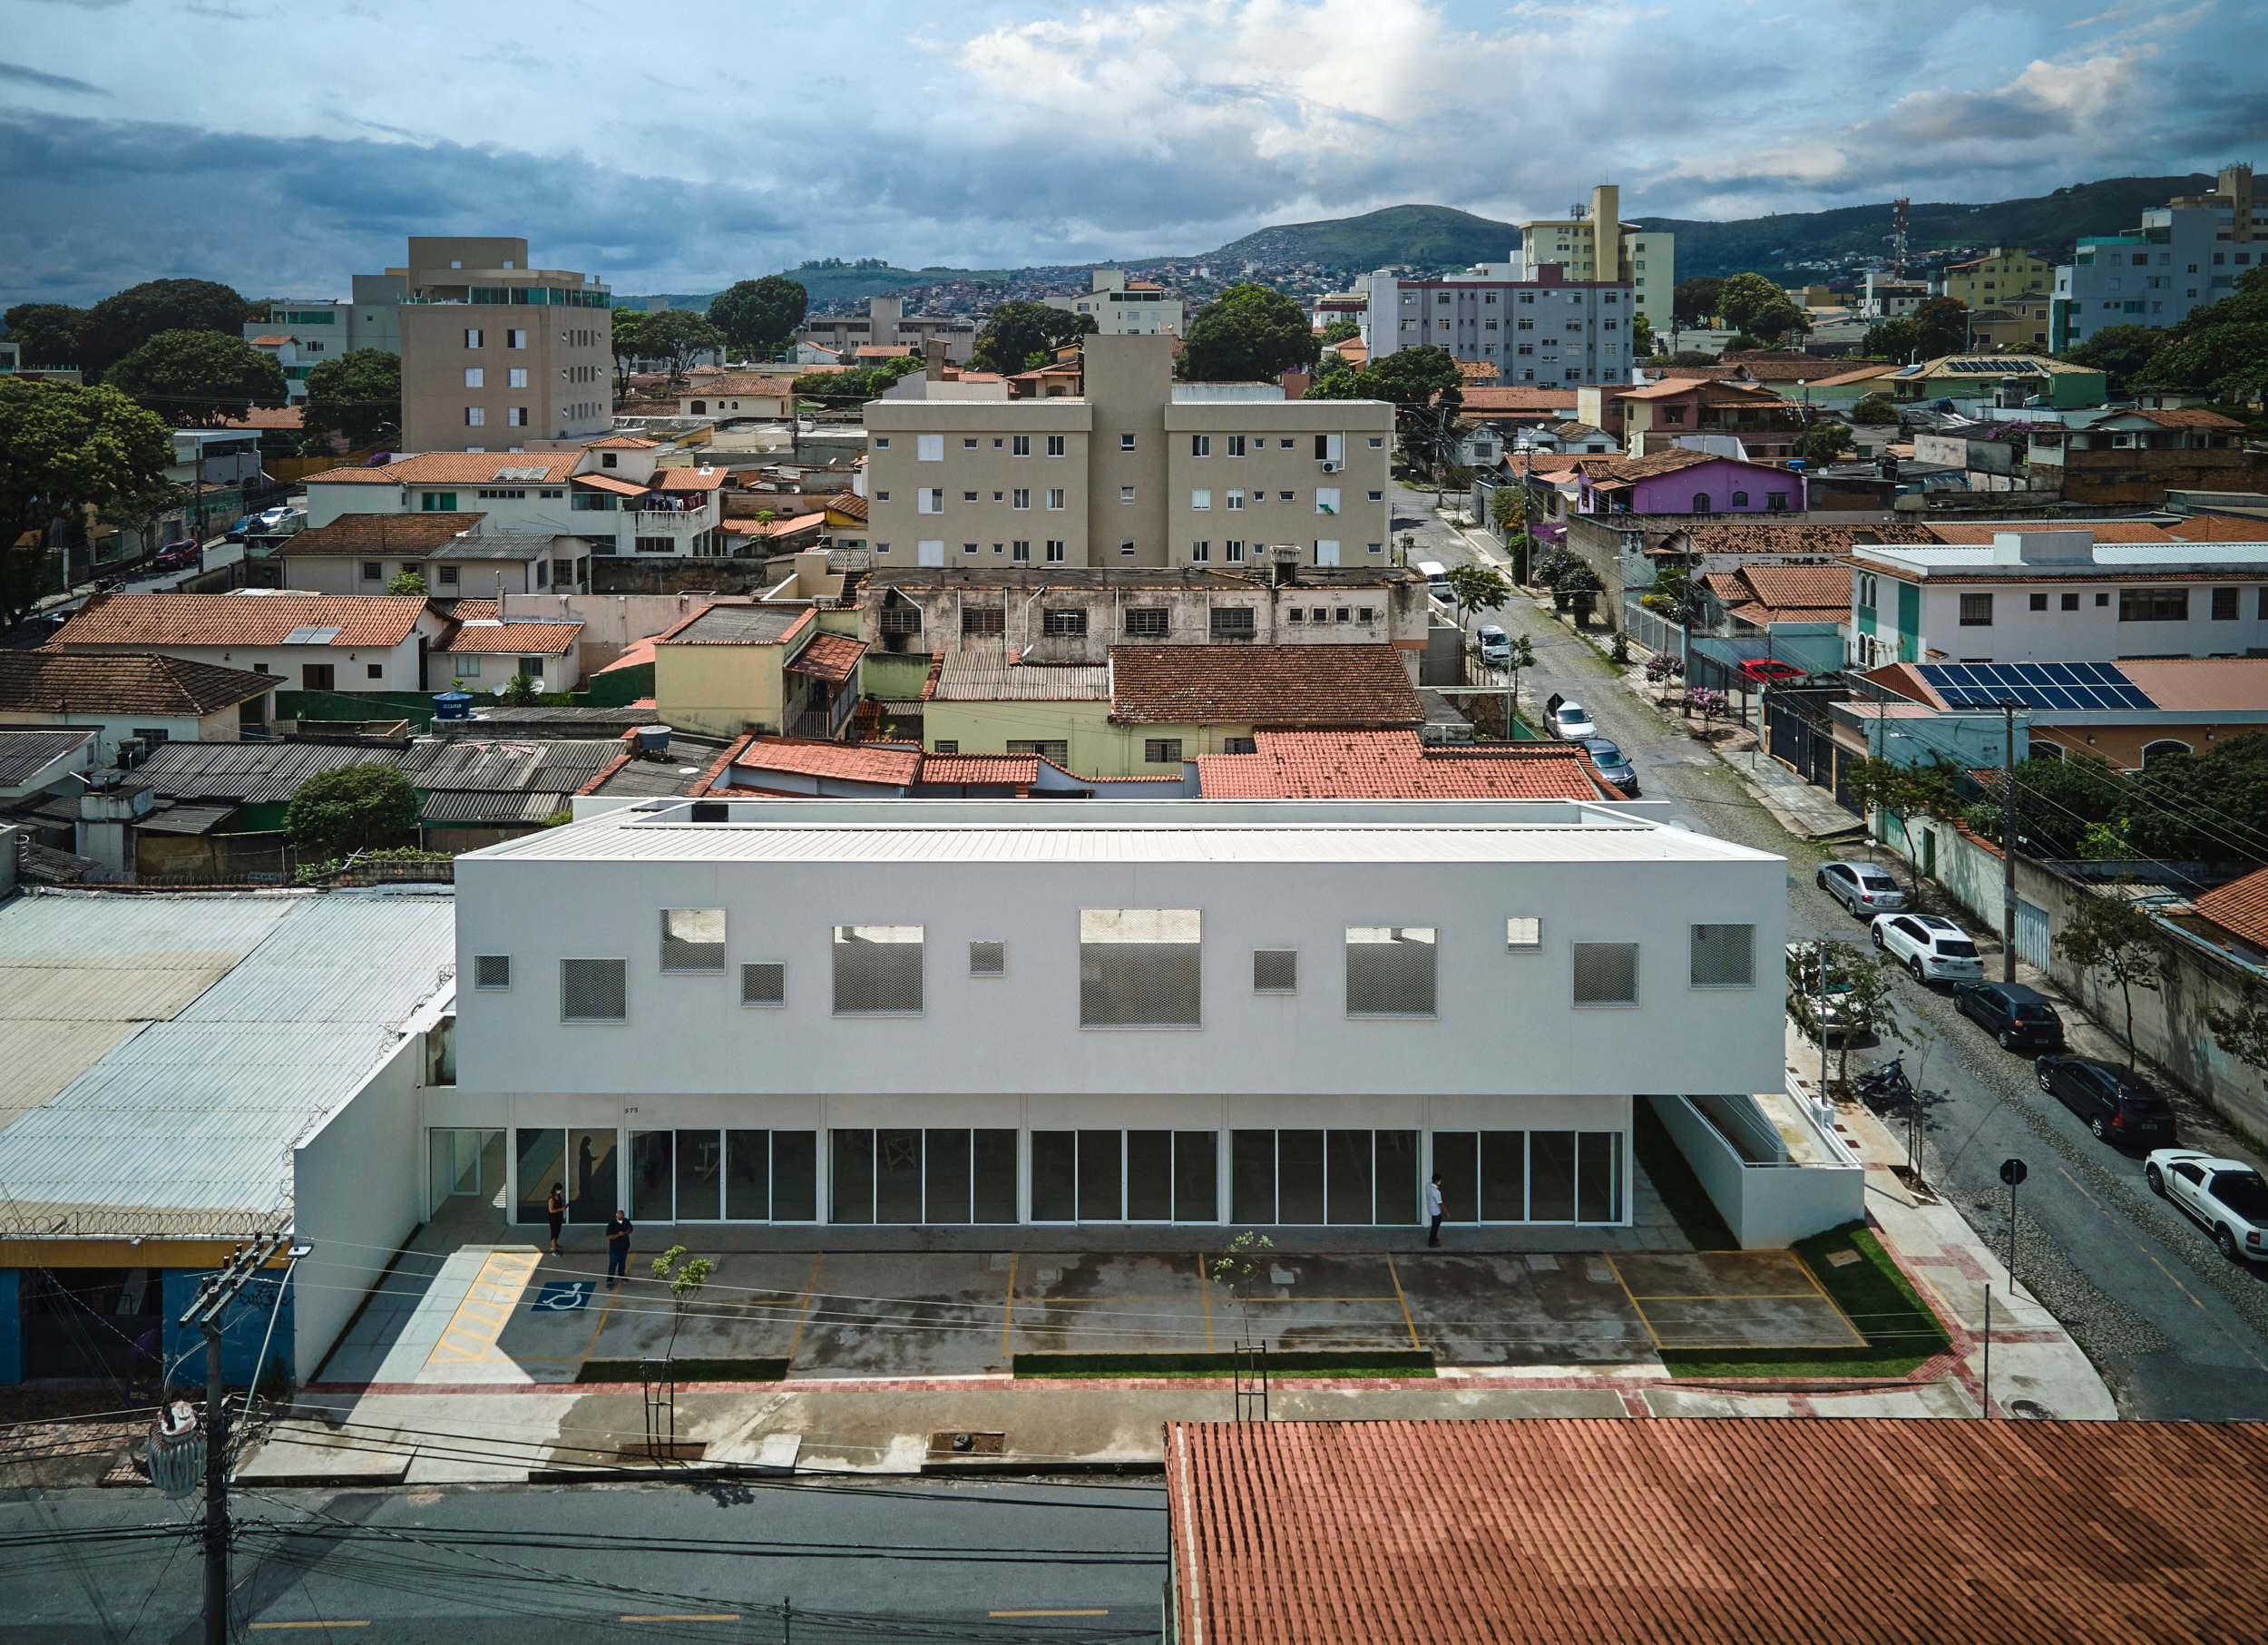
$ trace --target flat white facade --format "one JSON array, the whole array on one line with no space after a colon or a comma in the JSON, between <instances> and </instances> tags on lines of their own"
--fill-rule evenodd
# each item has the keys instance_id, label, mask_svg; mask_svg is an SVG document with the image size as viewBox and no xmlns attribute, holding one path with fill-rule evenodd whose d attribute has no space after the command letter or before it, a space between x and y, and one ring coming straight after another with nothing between
<instances>
[{"instance_id":1,"label":"flat white facade","mask_svg":"<svg viewBox=\"0 0 2268 1645\"><path fill-rule=\"evenodd\" d=\"M1092 271L1090 291L1072 297L1051 297L1041 299L1045 306L1094 318L1098 332L1108 335L1180 335L1184 323L1184 305L1178 295L1147 281L1130 285L1123 269L1099 269Z\"/></svg>"},{"instance_id":2,"label":"flat white facade","mask_svg":"<svg viewBox=\"0 0 2268 1645\"><path fill-rule=\"evenodd\" d=\"M1461 1192L1478 1157L1481 1220L1627 1222L1632 1092L1772 1091L1779 1084L1784 862L1608 806L1443 802L1114 802L1104 821L1074 802L732 800L621 810L459 857L457 1091L428 1093L428 1124L512 1132L515 1214L530 1220L563 1163L576 1220L602 1220L623 1193L641 1220L1411 1222L1422 1172L1442 1168ZM802 1174L768 1190L786 1214L724 1215L710 1186L738 1139Z\"/></svg>"},{"instance_id":3,"label":"flat white facade","mask_svg":"<svg viewBox=\"0 0 2268 1645\"><path fill-rule=\"evenodd\" d=\"M1364 337L1374 361L1403 348L1437 345L1459 360L1493 366L1501 384L1559 385L1624 380L1636 357L1632 350L1633 289L1627 283L1563 280L1559 266L1545 265L1529 280L1454 276L1418 282L1383 273L1371 275Z\"/></svg>"}]
</instances>

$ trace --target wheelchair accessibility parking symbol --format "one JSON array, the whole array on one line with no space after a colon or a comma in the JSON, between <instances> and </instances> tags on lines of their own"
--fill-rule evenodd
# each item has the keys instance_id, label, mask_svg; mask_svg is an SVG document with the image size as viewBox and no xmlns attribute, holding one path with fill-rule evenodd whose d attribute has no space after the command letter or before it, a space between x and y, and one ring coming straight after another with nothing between
<instances>
[{"instance_id":1,"label":"wheelchair accessibility parking symbol","mask_svg":"<svg viewBox=\"0 0 2268 1645\"><path fill-rule=\"evenodd\" d=\"M545 1282L532 1306L534 1311L573 1311L585 1308L595 1289L595 1280L556 1280Z\"/></svg>"}]
</instances>

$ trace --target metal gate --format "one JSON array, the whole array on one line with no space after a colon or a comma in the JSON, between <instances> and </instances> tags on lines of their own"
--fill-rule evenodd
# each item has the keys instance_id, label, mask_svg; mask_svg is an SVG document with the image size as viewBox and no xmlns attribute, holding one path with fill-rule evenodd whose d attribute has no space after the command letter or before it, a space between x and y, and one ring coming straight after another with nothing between
<instances>
[{"instance_id":1,"label":"metal gate","mask_svg":"<svg viewBox=\"0 0 2268 1645\"><path fill-rule=\"evenodd\" d=\"M2047 911L2019 897L2016 905L2015 940L2017 955L2019 960L2043 972L2049 968L2050 948L2049 919Z\"/></svg>"}]
</instances>

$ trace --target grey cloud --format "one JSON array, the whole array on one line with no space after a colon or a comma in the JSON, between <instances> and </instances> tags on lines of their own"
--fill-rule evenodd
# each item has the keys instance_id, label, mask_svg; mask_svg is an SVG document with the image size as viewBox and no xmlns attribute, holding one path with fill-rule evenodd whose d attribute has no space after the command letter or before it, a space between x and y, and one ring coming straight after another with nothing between
<instances>
[{"instance_id":1,"label":"grey cloud","mask_svg":"<svg viewBox=\"0 0 2268 1645\"><path fill-rule=\"evenodd\" d=\"M0 82L10 82L45 89L103 96L111 95L109 92L85 82L9 63L0 62Z\"/></svg>"}]
</instances>

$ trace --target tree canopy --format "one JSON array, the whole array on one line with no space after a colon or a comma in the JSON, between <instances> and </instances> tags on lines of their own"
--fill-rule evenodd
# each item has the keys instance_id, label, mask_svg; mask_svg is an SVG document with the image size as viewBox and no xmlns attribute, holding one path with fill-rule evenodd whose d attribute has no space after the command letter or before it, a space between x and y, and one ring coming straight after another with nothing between
<instances>
[{"instance_id":1,"label":"tree canopy","mask_svg":"<svg viewBox=\"0 0 2268 1645\"><path fill-rule=\"evenodd\" d=\"M1851 407L1852 424L1862 426L1893 425L1900 421L1897 406L1892 399L1878 392L1868 394Z\"/></svg>"},{"instance_id":2,"label":"tree canopy","mask_svg":"<svg viewBox=\"0 0 2268 1645\"><path fill-rule=\"evenodd\" d=\"M1820 421L1813 425L1798 438L1791 454L1814 465L1835 461L1848 455L1853 450L1854 443L1851 426L1837 421Z\"/></svg>"},{"instance_id":3,"label":"tree canopy","mask_svg":"<svg viewBox=\"0 0 2268 1645\"><path fill-rule=\"evenodd\" d=\"M621 308L611 310L611 349L616 364L616 392L618 397L627 395L630 376L636 361L646 356L643 345L647 312L641 309Z\"/></svg>"},{"instance_id":4,"label":"tree canopy","mask_svg":"<svg viewBox=\"0 0 2268 1645\"><path fill-rule=\"evenodd\" d=\"M1949 296L1937 296L1927 299L1918 307L1912 318L1918 336L1917 345L1924 361L1962 352L1969 345L1967 328L1968 306Z\"/></svg>"},{"instance_id":5,"label":"tree canopy","mask_svg":"<svg viewBox=\"0 0 2268 1645\"><path fill-rule=\"evenodd\" d=\"M75 328L81 367L102 373L161 334L177 331L200 331L224 334L241 340L240 328L251 308L246 299L230 287L205 279L169 279L144 282L102 299L91 308Z\"/></svg>"},{"instance_id":6,"label":"tree canopy","mask_svg":"<svg viewBox=\"0 0 2268 1645\"><path fill-rule=\"evenodd\" d=\"M1321 349L1305 311L1294 299L1262 285L1242 283L1227 288L1217 300L1202 308L1189 327L1181 363L1183 377L1193 381L1255 381L1276 378L1286 369L1315 365Z\"/></svg>"},{"instance_id":7,"label":"tree canopy","mask_svg":"<svg viewBox=\"0 0 2268 1645\"><path fill-rule=\"evenodd\" d=\"M737 282L711 299L707 318L735 348L749 353L775 351L792 337L808 311L808 292L801 283L777 274Z\"/></svg>"},{"instance_id":8,"label":"tree canopy","mask_svg":"<svg viewBox=\"0 0 2268 1645\"><path fill-rule=\"evenodd\" d=\"M1723 280L1715 310L1735 329L1764 336L1764 320L1791 306L1784 289L1775 281L1761 274L1747 271Z\"/></svg>"},{"instance_id":9,"label":"tree canopy","mask_svg":"<svg viewBox=\"0 0 2268 1645\"><path fill-rule=\"evenodd\" d=\"M78 327L84 320L86 311L63 304L24 303L9 308L0 318L4 323L7 338L19 344L24 366L64 367L78 364Z\"/></svg>"},{"instance_id":10,"label":"tree canopy","mask_svg":"<svg viewBox=\"0 0 2268 1645\"><path fill-rule=\"evenodd\" d=\"M1700 325L1714 318L1719 311L1718 305L1726 282L1719 277L1700 276L1679 282L1673 293L1673 313L1677 322L1683 325Z\"/></svg>"},{"instance_id":11,"label":"tree canopy","mask_svg":"<svg viewBox=\"0 0 2268 1645\"><path fill-rule=\"evenodd\" d=\"M2137 374L2137 380L2146 385L2204 390L2227 400L2257 398L2268 382L2268 266L2251 269L2239 278L2232 296L2192 313L2165 340Z\"/></svg>"},{"instance_id":12,"label":"tree canopy","mask_svg":"<svg viewBox=\"0 0 2268 1645\"><path fill-rule=\"evenodd\" d=\"M889 357L870 369L802 373L794 380L794 390L799 397L841 402L863 401L877 397L901 378L925 369L925 361L918 355Z\"/></svg>"},{"instance_id":13,"label":"tree canopy","mask_svg":"<svg viewBox=\"0 0 2268 1645\"><path fill-rule=\"evenodd\" d=\"M1341 360L1309 386L1303 397L1313 399L1384 399L1407 412L1433 405L1438 396L1445 404L1461 405L1462 377L1453 355L1438 346L1429 345L1398 350L1358 369Z\"/></svg>"},{"instance_id":14,"label":"tree canopy","mask_svg":"<svg viewBox=\"0 0 2268 1645\"><path fill-rule=\"evenodd\" d=\"M1052 351L1098 329L1093 316L1075 314L1036 302L1012 300L992 310L972 352L968 367L973 370L1013 374L1026 369L1034 353L1052 358Z\"/></svg>"},{"instance_id":15,"label":"tree canopy","mask_svg":"<svg viewBox=\"0 0 2268 1645\"><path fill-rule=\"evenodd\" d=\"M278 362L238 336L216 331L182 329L161 332L113 365L106 374L106 384L137 398L177 427L209 427L245 417L252 406L280 407L288 402L286 381Z\"/></svg>"},{"instance_id":16,"label":"tree canopy","mask_svg":"<svg viewBox=\"0 0 2268 1645\"><path fill-rule=\"evenodd\" d=\"M2068 362L2104 371L2111 397L2125 397L2135 377L2157 350L2165 334L2141 325L2120 325L2102 328L2065 351L2060 357Z\"/></svg>"},{"instance_id":17,"label":"tree canopy","mask_svg":"<svg viewBox=\"0 0 2268 1645\"><path fill-rule=\"evenodd\" d=\"M639 357L664 361L672 382L684 379L695 356L722 347L727 339L722 333L701 316L689 310L670 309L644 314L638 341Z\"/></svg>"},{"instance_id":18,"label":"tree canopy","mask_svg":"<svg viewBox=\"0 0 2268 1645\"><path fill-rule=\"evenodd\" d=\"M0 377L0 606L12 626L29 610L36 594L34 584L50 523L86 506L100 507L122 495L144 494L161 484L172 455L169 425L112 388ZM32 543L21 551L11 546L28 534Z\"/></svg>"},{"instance_id":19,"label":"tree canopy","mask_svg":"<svg viewBox=\"0 0 2268 1645\"><path fill-rule=\"evenodd\" d=\"M1861 352L1868 357L1901 364L1908 363L1921 352L1921 330L1911 318L1895 317L1876 323L1868 329L1861 345Z\"/></svg>"},{"instance_id":20,"label":"tree canopy","mask_svg":"<svg viewBox=\"0 0 2268 1645\"><path fill-rule=\"evenodd\" d=\"M1342 318L1329 322L1322 328L1321 340L1325 346L1360 338L1361 325L1354 319Z\"/></svg>"},{"instance_id":21,"label":"tree canopy","mask_svg":"<svg viewBox=\"0 0 2268 1645\"><path fill-rule=\"evenodd\" d=\"M304 426L311 434L340 433L356 448L385 444L398 436L402 416L400 356L379 349L356 349L317 364L308 373Z\"/></svg>"},{"instance_id":22,"label":"tree canopy","mask_svg":"<svg viewBox=\"0 0 2268 1645\"><path fill-rule=\"evenodd\" d=\"M422 803L408 778L394 764L368 761L334 768L307 778L290 802L285 817L285 829L298 848L331 857L379 843L382 837L415 828Z\"/></svg>"}]
</instances>

